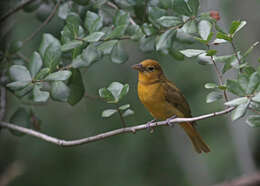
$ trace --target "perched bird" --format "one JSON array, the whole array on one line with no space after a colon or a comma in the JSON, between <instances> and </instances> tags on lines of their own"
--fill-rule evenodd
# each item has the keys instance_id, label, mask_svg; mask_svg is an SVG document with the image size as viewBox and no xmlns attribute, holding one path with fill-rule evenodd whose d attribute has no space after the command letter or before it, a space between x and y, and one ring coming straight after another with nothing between
<instances>
[{"instance_id":1,"label":"perched bird","mask_svg":"<svg viewBox=\"0 0 260 186\"><path fill-rule=\"evenodd\" d=\"M174 116L181 117L179 118L188 117L192 117L190 108L185 98L181 92L176 86L175 84L170 81L166 78L160 65L156 60L147 59L138 64L133 65L132 68L138 70L138 95L140 100L148 110L155 119L160 120L166 120ZM197 153L206 152L210 152L209 148L203 140L195 128L195 122L188 122L184 123L180 123L180 125L188 135Z\"/></svg>"}]
</instances>

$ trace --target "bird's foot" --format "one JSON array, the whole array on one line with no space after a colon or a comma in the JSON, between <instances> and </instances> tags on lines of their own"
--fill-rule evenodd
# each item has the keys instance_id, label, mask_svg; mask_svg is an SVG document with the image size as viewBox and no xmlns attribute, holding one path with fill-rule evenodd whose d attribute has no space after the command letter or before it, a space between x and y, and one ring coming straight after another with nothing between
<instances>
[{"instance_id":1,"label":"bird's foot","mask_svg":"<svg viewBox=\"0 0 260 186\"><path fill-rule=\"evenodd\" d=\"M171 118L166 119L168 125L172 127L174 126L174 124L170 122L170 121L178 116L174 115L170 117Z\"/></svg>"},{"instance_id":2,"label":"bird's foot","mask_svg":"<svg viewBox=\"0 0 260 186\"><path fill-rule=\"evenodd\" d=\"M150 131L151 134L152 132L153 134L154 130L151 126L151 122L152 124L155 120L156 122L156 119L154 119L152 120L148 122L147 121L146 127L148 131Z\"/></svg>"}]
</instances>

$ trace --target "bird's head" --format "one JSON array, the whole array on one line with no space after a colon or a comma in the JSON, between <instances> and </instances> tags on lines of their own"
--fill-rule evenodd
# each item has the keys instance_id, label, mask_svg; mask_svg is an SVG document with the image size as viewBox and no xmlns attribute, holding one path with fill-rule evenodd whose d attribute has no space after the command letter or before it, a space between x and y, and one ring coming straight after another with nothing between
<instances>
[{"instance_id":1,"label":"bird's head","mask_svg":"<svg viewBox=\"0 0 260 186\"><path fill-rule=\"evenodd\" d=\"M159 80L164 77L162 69L160 65L157 61L151 59L147 59L138 64L133 65L132 67L133 69L138 70L139 74L139 81L144 82L142 83L147 83L147 84L155 82Z\"/></svg>"}]
</instances>

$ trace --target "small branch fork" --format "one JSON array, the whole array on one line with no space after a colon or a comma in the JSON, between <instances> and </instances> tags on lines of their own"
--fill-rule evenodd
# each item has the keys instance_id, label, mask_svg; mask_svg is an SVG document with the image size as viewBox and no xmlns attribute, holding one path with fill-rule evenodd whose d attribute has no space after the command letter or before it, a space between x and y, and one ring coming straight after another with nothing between
<instances>
[{"instance_id":1,"label":"small branch fork","mask_svg":"<svg viewBox=\"0 0 260 186\"><path fill-rule=\"evenodd\" d=\"M96 141L102 140L109 137L115 136L121 134L130 133L134 133L137 131L143 130L147 129L147 125L143 124L131 127L123 128L118 129L110 131L93 136L85 138L74 140L65 140L52 137L40 132L26 128L22 127L9 123L1 121L0 122L0 127L10 129L21 132L28 135L41 139L50 143L56 144L56 145L64 147L68 147L80 145L85 144ZM177 118L171 119L169 122L168 120L164 121L150 123L150 127L168 126L170 121L170 123L173 123L189 122L201 120L217 116L226 114L230 112L236 108L234 107L230 107L226 109L221 111L195 117L191 118Z\"/></svg>"}]
</instances>

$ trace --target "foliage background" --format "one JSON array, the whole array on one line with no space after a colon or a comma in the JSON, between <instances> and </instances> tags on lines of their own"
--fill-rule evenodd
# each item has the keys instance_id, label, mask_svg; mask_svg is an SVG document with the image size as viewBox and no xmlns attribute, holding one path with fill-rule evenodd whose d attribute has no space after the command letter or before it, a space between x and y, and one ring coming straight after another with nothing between
<instances>
[{"instance_id":1,"label":"foliage background","mask_svg":"<svg viewBox=\"0 0 260 186\"><path fill-rule=\"evenodd\" d=\"M229 122L228 117L218 117L199 122L198 129L213 151L206 155L199 155L194 152L188 139L182 130L177 126L173 128L165 127L158 129L152 134L147 131L113 137L105 140L76 147L63 148L26 136L20 138L12 136L6 131L1 131L0 140L0 176L14 161L23 167L21 174L9 184L13 186L36 185L42 186L49 185L72 185L76 186L89 185L129 185L142 186L147 185L151 186L162 185L181 185L185 186L198 185L209 185L256 171L260 163L259 138L259 129L251 129L243 121ZM131 107L135 110L135 115L126 118L128 126L144 123L152 118L138 100L136 91L137 73L130 68L130 66L144 59L151 58L159 60L169 79L174 81L186 96L192 108L193 115L198 115L215 111L221 108L221 103L206 104L205 99L208 91L203 87L205 83L214 81L213 70L211 66L204 66L186 61L176 61L172 58L155 53L141 53L137 46L134 42L124 42L124 47L129 55L129 60L123 66L104 61L94 64L91 68L84 72L84 82L87 94L92 95L98 95L98 89L107 86L112 80L130 84L130 92L122 101L126 103L131 103ZM59 103L50 101L44 105L31 106L42 120L42 131L52 136L68 139L75 139L122 127L118 115L108 119L101 118L101 112L110 106L102 102L85 97L80 103L73 107L65 103ZM217 2L203 0L201 4L202 11L217 10L221 13L221 24L225 25L236 19L247 20L248 24L246 28L241 31L238 43L240 48L246 49L248 45L259 39L258 32L259 28L258 23L259 17L256 13L260 4L257 0L247 2L247 11L245 11L243 1L222 0ZM11 34L10 40L24 38L30 34L40 23L34 15L20 12L10 22L14 27ZM21 103L12 94L8 94L7 120ZM43 29L42 33L47 32L57 35L62 25L61 21L56 17L50 24ZM36 38L30 42L23 52L26 56L30 56L32 51L39 46L42 34L38 34ZM223 48L223 54L227 54L230 48ZM251 63L256 62L256 57L252 57ZM258 48L254 53L258 54ZM17 1L12 0L11 4ZM231 72L228 76L232 76Z\"/></svg>"}]
</instances>

